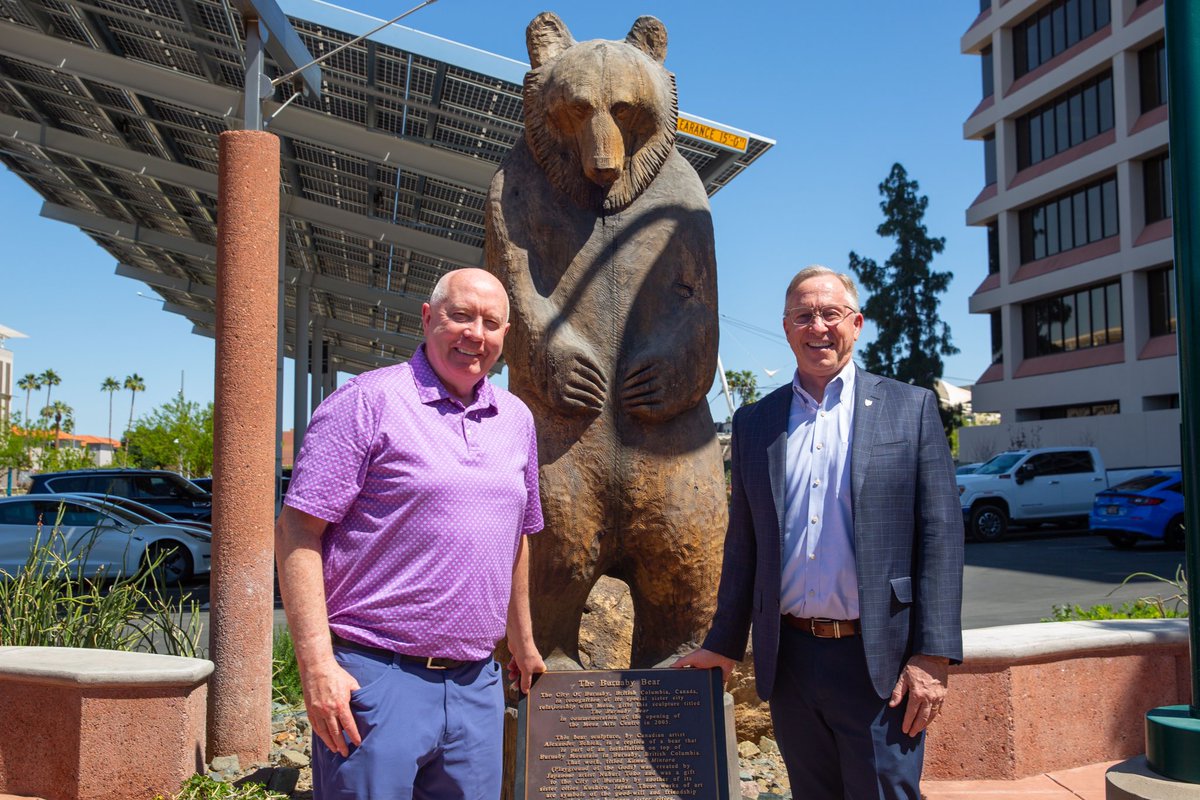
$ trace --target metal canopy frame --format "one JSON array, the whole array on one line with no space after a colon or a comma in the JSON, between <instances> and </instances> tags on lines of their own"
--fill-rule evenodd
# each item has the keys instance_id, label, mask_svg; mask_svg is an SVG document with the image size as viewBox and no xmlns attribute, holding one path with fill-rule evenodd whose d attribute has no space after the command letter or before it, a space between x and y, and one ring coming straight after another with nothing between
<instances>
[{"instance_id":1,"label":"metal canopy frame","mask_svg":"<svg viewBox=\"0 0 1200 800\"><path fill-rule=\"evenodd\" d=\"M332 368L352 374L408 358L421 340L420 307L445 270L482 264L484 199L493 172L522 133L522 82L527 65L394 24L321 62L321 92L295 97L286 85L264 103L265 126L282 140L285 336L289 355L295 347L296 296L309 296L308 318L322 333ZM187 317L198 335L214 336L217 136L240 126L245 75L239 3L219 0L10 0L0 7L0 159L44 198L42 215L79 227L118 261L116 274L145 282L164 299L164 309ZM691 116L687 117L747 142L744 152L680 132L679 150L697 170L711 196L775 144L769 139ZM280 5L307 50L317 57L378 25L379 20L315 0L281 0ZM273 79L286 71L269 57L265 73Z\"/></svg>"}]
</instances>

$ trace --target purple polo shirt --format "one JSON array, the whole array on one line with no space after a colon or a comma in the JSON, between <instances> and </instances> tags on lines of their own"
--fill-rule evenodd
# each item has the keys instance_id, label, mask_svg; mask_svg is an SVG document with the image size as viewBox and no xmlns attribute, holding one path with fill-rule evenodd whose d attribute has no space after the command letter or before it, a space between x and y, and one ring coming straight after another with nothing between
<instances>
[{"instance_id":1,"label":"purple polo shirt","mask_svg":"<svg viewBox=\"0 0 1200 800\"><path fill-rule=\"evenodd\" d=\"M330 522L322 538L325 595L331 630L346 639L407 654L475 660L487 658L504 634L514 560L520 537L542 529L535 430L531 413L519 398L483 379L476 386L476 401L466 409L450 395L429 364L422 345L410 362L370 371L352 379L323 401L312 416L286 497L288 506Z\"/></svg>"}]
</instances>

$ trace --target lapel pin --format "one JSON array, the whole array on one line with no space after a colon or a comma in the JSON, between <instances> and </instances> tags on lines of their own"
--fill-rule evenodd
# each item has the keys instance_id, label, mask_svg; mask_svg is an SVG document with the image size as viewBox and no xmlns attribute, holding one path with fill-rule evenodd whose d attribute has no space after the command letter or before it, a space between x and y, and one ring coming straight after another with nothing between
<instances>
[{"instance_id":1,"label":"lapel pin","mask_svg":"<svg viewBox=\"0 0 1200 800\"><path fill-rule=\"evenodd\" d=\"M868 398L864 400L864 405L868 406L872 406L873 400L869 398Z\"/></svg>"}]
</instances>

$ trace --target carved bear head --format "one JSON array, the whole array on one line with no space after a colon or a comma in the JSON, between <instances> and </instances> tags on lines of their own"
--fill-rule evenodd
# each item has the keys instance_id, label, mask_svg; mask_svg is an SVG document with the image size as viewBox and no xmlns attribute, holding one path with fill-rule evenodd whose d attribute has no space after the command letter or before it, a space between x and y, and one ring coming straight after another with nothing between
<instances>
[{"instance_id":1,"label":"carved bear head","mask_svg":"<svg viewBox=\"0 0 1200 800\"><path fill-rule=\"evenodd\" d=\"M663 67L667 46L666 28L655 17L640 16L624 41L595 40L576 44L564 23L553 13L543 12L527 27L527 44L532 68L525 78L524 103L527 145L551 183L578 205L604 214L627 208L652 181L675 146L677 116L675 76Z\"/></svg>"}]
</instances>

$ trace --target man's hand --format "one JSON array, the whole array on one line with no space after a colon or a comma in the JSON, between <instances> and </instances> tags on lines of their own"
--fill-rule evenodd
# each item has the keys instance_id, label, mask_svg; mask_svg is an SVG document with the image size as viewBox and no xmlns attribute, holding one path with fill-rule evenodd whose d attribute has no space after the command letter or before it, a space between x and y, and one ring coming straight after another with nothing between
<instances>
[{"instance_id":1,"label":"man's hand","mask_svg":"<svg viewBox=\"0 0 1200 800\"><path fill-rule=\"evenodd\" d=\"M349 673L334 662L330 662L328 667L302 675L303 692L307 712L313 731L329 749L344 757L350 755L345 736L357 747L362 743L350 706L350 693L360 688L358 682Z\"/></svg>"},{"instance_id":2,"label":"man's hand","mask_svg":"<svg viewBox=\"0 0 1200 800\"><path fill-rule=\"evenodd\" d=\"M507 666L508 679L512 681L515 688L519 688L521 694L528 695L533 681L533 675L546 672L545 664L536 647L532 647L526 652L520 653L514 652Z\"/></svg>"},{"instance_id":3,"label":"man's hand","mask_svg":"<svg viewBox=\"0 0 1200 800\"><path fill-rule=\"evenodd\" d=\"M911 657L904 668L889 700L889 707L897 707L907 693L908 697L902 727L903 732L914 738L938 716L947 691L948 673L948 658L917 654Z\"/></svg>"},{"instance_id":4,"label":"man's hand","mask_svg":"<svg viewBox=\"0 0 1200 800\"><path fill-rule=\"evenodd\" d=\"M722 670L723 681L727 686L733 668L737 662L730 658L703 648L699 648L677 660L670 666L675 669L684 668L707 669L718 667Z\"/></svg>"}]
</instances>

